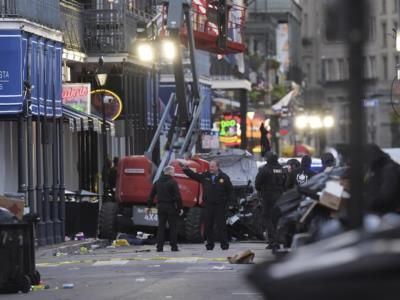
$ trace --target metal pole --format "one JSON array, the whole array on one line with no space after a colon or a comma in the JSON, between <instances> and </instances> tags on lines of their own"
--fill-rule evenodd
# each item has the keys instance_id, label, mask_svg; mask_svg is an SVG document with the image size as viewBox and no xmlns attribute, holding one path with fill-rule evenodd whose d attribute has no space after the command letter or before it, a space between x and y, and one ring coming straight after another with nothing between
<instances>
[{"instance_id":1,"label":"metal pole","mask_svg":"<svg viewBox=\"0 0 400 300\"><path fill-rule=\"evenodd\" d=\"M103 158L103 202L107 194L108 182L108 172L109 172L107 164L108 155L107 154L107 142L106 121L106 115L104 99L104 94L102 91L101 95L102 107L102 138Z\"/></svg>"},{"instance_id":2,"label":"metal pole","mask_svg":"<svg viewBox=\"0 0 400 300\"><path fill-rule=\"evenodd\" d=\"M60 209L61 233L61 237L64 238L65 236L65 193L64 172L64 134L63 119L62 117L58 119L59 133L59 159L60 175L59 180L60 178L59 185Z\"/></svg>"},{"instance_id":3,"label":"metal pole","mask_svg":"<svg viewBox=\"0 0 400 300\"><path fill-rule=\"evenodd\" d=\"M156 131L158 128L158 109L157 111L158 103L158 74L157 69L155 65L153 65L153 126ZM153 149L153 155L152 159L155 164L158 164L160 161L160 141L157 137L157 141L155 149Z\"/></svg>"},{"instance_id":4,"label":"metal pole","mask_svg":"<svg viewBox=\"0 0 400 300\"><path fill-rule=\"evenodd\" d=\"M348 12L346 36L348 44L349 64L350 77L349 84L350 117L351 123L350 135L351 145L350 149L351 169L350 180L351 178L351 191L352 201L348 202L349 227L352 229L361 227L363 222L363 147L365 140L364 112L363 99L363 48L366 29L364 28L365 20L368 11L367 6L367 1L363 0L354 0L352 1L345 1L347 6L346 8Z\"/></svg>"},{"instance_id":5,"label":"metal pole","mask_svg":"<svg viewBox=\"0 0 400 300\"><path fill-rule=\"evenodd\" d=\"M48 168L49 150L49 138L48 134L47 111L48 87L48 75L45 67L43 70L44 74L44 111L42 143L43 145L43 181L44 203L44 218L46 225L46 238L47 244L54 244L54 232L53 223L51 219L50 212L50 204L49 200L50 196L49 170ZM46 67L48 58L48 54L47 43L45 43L44 48L44 62Z\"/></svg>"},{"instance_id":6,"label":"metal pole","mask_svg":"<svg viewBox=\"0 0 400 300\"><path fill-rule=\"evenodd\" d=\"M198 102L200 99L200 95L198 83L198 77L195 58L195 45L193 31L192 25L191 6L187 5L185 5L184 11L185 19L188 31L188 38L190 53L190 58L192 71L193 85L193 96Z\"/></svg>"},{"instance_id":7,"label":"metal pole","mask_svg":"<svg viewBox=\"0 0 400 300\"><path fill-rule=\"evenodd\" d=\"M42 180L42 152L41 141L42 137L41 126L41 116L40 107L41 102L40 98L41 94L41 77L39 71L42 65L42 61L41 48L40 43L38 43L37 55L37 59L38 67L36 68L37 72L36 75L37 81L36 91L37 89L37 97L38 113L36 121L36 191L37 211L40 217L37 227L38 242L40 246L46 245L46 237L45 224L43 221L44 212L43 214L43 203Z\"/></svg>"},{"instance_id":8,"label":"metal pole","mask_svg":"<svg viewBox=\"0 0 400 300\"><path fill-rule=\"evenodd\" d=\"M243 89L241 89L240 91L239 89L240 97L240 110L241 118L240 116L241 125L240 123L241 131L241 143L240 148L243 149L247 149L248 144L247 139L246 130L247 132L246 116L247 118L247 91Z\"/></svg>"},{"instance_id":9,"label":"metal pole","mask_svg":"<svg viewBox=\"0 0 400 300\"><path fill-rule=\"evenodd\" d=\"M59 161L58 150L58 130L56 113L56 109L55 80L55 48L52 48L51 56L52 76L51 85L52 83L52 99L53 117L52 146L52 161L53 170L52 174L53 178L52 194L53 214L54 229L55 239L55 243L59 243L62 241L61 234L61 223L59 219L58 197L59 183L59 174L58 165Z\"/></svg>"},{"instance_id":10,"label":"metal pole","mask_svg":"<svg viewBox=\"0 0 400 300\"><path fill-rule=\"evenodd\" d=\"M150 158L159 139L160 134L164 124L168 116L172 106L175 101L175 93L171 94L170 98L164 111L161 119L158 126L156 131L150 144L149 147L146 152L146 155Z\"/></svg>"},{"instance_id":11,"label":"metal pole","mask_svg":"<svg viewBox=\"0 0 400 300\"><path fill-rule=\"evenodd\" d=\"M125 156L128 156L129 154L129 117L128 119L129 114L130 100L128 96L128 86L127 82L128 78L125 73L125 59L122 64L122 88L124 96L124 121L125 141Z\"/></svg>"},{"instance_id":12,"label":"metal pole","mask_svg":"<svg viewBox=\"0 0 400 300\"><path fill-rule=\"evenodd\" d=\"M18 193L25 194L26 194L27 189L26 182L26 163L25 150L24 152L25 146L25 138L24 129L25 125L23 113L21 113L18 117L18 124L17 122L18 130Z\"/></svg>"},{"instance_id":13,"label":"metal pole","mask_svg":"<svg viewBox=\"0 0 400 300\"><path fill-rule=\"evenodd\" d=\"M30 110L31 100L32 102L31 95L31 50L32 46L31 45L31 41L30 36L28 36L27 45L27 74L26 81L24 85L25 95L25 105L27 120L27 156L28 178L28 203L30 212L35 212L34 197L33 169L33 156L32 127L32 112L28 110Z\"/></svg>"},{"instance_id":14,"label":"metal pole","mask_svg":"<svg viewBox=\"0 0 400 300\"><path fill-rule=\"evenodd\" d=\"M186 153L191 151L192 150L187 147L192 143L190 143L192 139L195 129L198 125L199 118L201 113L203 104L205 100L205 97L202 97L202 98L196 107L193 114L192 121L187 132L183 143L179 152L179 156L181 156L181 157Z\"/></svg>"}]
</instances>

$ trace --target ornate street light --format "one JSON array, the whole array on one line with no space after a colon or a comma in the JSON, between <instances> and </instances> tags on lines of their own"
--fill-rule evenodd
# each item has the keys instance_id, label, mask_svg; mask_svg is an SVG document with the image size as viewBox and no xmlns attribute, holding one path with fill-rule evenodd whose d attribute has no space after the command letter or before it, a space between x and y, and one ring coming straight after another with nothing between
<instances>
[{"instance_id":1,"label":"ornate street light","mask_svg":"<svg viewBox=\"0 0 400 300\"><path fill-rule=\"evenodd\" d=\"M101 130L102 134L103 166L102 179L103 177L103 199L105 196L107 191L108 183L108 167L107 162L108 158L107 149L107 143L106 120L106 114L104 96L104 92L100 93L101 98L102 120L102 125ZM96 81L98 86L102 88L104 87L107 81L108 74L103 70L104 61L103 57L100 57L98 63L99 66L97 70L95 75Z\"/></svg>"}]
</instances>

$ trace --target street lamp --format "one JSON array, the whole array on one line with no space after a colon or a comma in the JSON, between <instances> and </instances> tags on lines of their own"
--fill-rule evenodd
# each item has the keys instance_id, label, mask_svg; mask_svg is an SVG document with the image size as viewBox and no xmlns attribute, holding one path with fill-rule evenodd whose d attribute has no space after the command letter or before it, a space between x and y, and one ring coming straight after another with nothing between
<instances>
[{"instance_id":1,"label":"street lamp","mask_svg":"<svg viewBox=\"0 0 400 300\"><path fill-rule=\"evenodd\" d=\"M163 57L164 58L168 61L172 61L176 59L177 53L177 45L172 40L168 39L165 39L161 41L162 47L162 53L161 53Z\"/></svg>"},{"instance_id":2,"label":"street lamp","mask_svg":"<svg viewBox=\"0 0 400 300\"><path fill-rule=\"evenodd\" d=\"M105 196L107 191L108 173L108 169L107 162L108 158L107 151L107 144L106 121L106 114L104 96L104 92L101 92L100 95L101 99L102 121L102 125L101 129L102 135L103 160L103 172L102 176L103 180L103 199ZM103 57L100 57L98 62L99 66L96 72L95 78L98 86L102 88L105 86L107 79L108 75L102 68L104 61Z\"/></svg>"},{"instance_id":3,"label":"street lamp","mask_svg":"<svg viewBox=\"0 0 400 300\"><path fill-rule=\"evenodd\" d=\"M141 42L137 47L137 52L139 59L140 60L144 62L153 62L155 58L154 48L152 46L149 42Z\"/></svg>"},{"instance_id":4,"label":"street lamp","mask_svg":"<svg viewBox=\"0 0 400 300\"><path fill-rule=\"evenodd\" d=\"M335 122L333 116L328 115L323 118L323 124L324 128L331 128L333 127Z\"/></svg>"},{"instance_id":5,"label":"street lamp","mask_svg":"<svg viewBox=\"0 0 400 300\"><path fill-rule=\"evenodd\" d=\"M178 49L179 45L171 39L165 38L167 39L153 40L139 40L139 41L136 47L137 56L140 61L150 63L158 63L161 58L170 63L174 61L177 57ZM160 55L156 55L157 52Z\"/></svg>"},{"instance_id":6,"label":"street lamp","mask_svg":"<svg viewBox=\"0 0 400 300\"><path fill-rule=\"evenodd\" d=\"M315 114L310 115L304 114L305 115L300 115L295 118L295 127L300 130L305 130L310 129L317 134L319 147L320 149L324 149L326 130L332 128L335 123L334 117L331 115L326 115L322 116Z\"/></svg>"}]
</instances>

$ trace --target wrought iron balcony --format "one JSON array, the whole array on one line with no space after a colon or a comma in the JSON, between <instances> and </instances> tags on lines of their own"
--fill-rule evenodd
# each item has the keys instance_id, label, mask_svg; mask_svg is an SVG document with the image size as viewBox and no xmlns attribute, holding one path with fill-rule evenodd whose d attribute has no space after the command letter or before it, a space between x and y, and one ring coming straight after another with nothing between
<instances>
[{"instance_id":1,"label":"wrought iron balcony","mask_svg":"<svg viewBox=\"0 0 400 300\"><path fill-rule=\"evenodd\" d=\"M0 0L0 18L20 18L29 20L39 24L47 26L54 29L61 29L60 14L60 0Z\"/></svg>"},{"instance_id":2,"label":"wrought iron balcony","mask_svg":"<svg viewBox=\"0 0 400 300\"><path fill-rule=\"evenodd\" d=\"M136 35L137 23L149 23L155 14L155 1L151 0L139 1L120 0L115 2L105 1L92 5L86 5L84 12L84 26L85 48L88 53L108 53L131 52L133 48L133 41Z\"/></svg>"},{"instance_id":3,"label":"wrought iron balcony","mask_svg":"<svg viewBox=\"0 0 400 300\"><path fill-rule=\"evenodd\" d=\"M83 17L83 12L84 6L77 1L73 0L60 0L61 21L61 25L63 33L64 43L65 48L69 50L74 50L78 51L85 52L84 43Z\"/></svg>"}]
</instances>

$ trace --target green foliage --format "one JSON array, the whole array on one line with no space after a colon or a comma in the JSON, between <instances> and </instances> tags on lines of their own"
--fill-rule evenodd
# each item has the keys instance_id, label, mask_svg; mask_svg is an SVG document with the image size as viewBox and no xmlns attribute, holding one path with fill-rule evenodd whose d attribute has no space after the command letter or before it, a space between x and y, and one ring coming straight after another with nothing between
<instances>
[{"instance_id":1,"label":"green foliage","mask_svg":"<svg viewBox=\"0 0 400 300\"><path fill-rule=\"evenodd\" d=\"M280 65L280 62L274 59L269 59L268 61L268 65L270 69L276 70L279 69Z\"/></svg>"},{"instance_id":2,"label":"green foliage","mask_svg":"<svg viewBox=\"0 0 400 300\"><path fill-rule=\"evenodd\" d=\"M250 68L254 71L258 71L260 67L264 61L264 58L259 56L257 53L253 54L254 55L249 56L249 62Z\"/></svg>"},{"instance_id":3,"label":"green foliage","mask_svg":"<svg viewBox=\"0 0 400 300\"><path fill-rule=\"evenodd\" d=\"M277 102L287 94L288 92L287 88L283 85L276 85L278 86L274 86L271 92L271 98L272 104L275 104Z\"/></svg>"}]
</instances>

